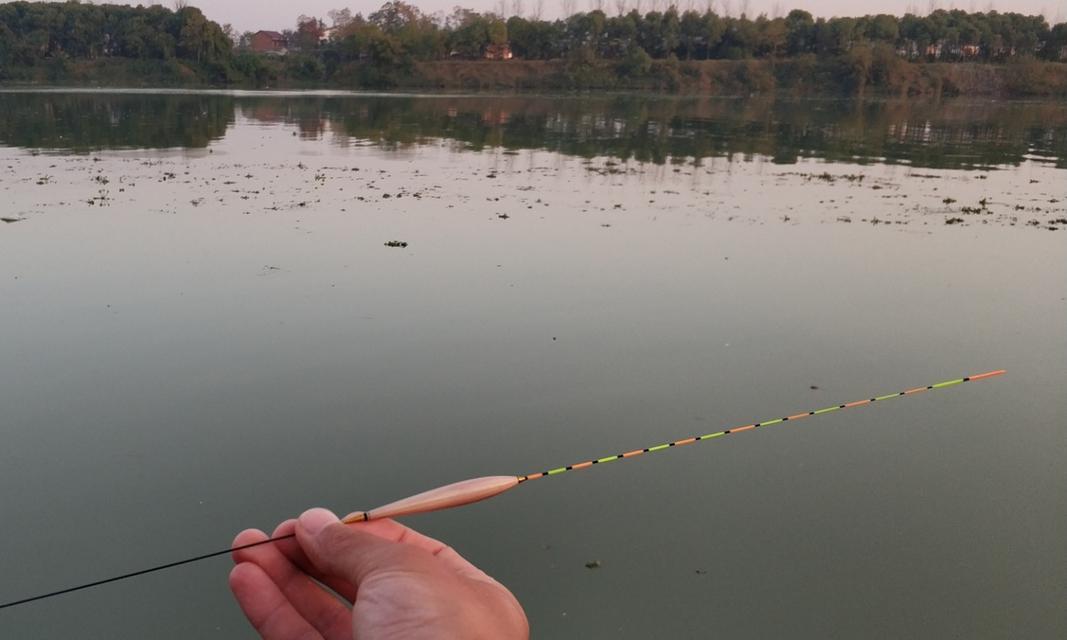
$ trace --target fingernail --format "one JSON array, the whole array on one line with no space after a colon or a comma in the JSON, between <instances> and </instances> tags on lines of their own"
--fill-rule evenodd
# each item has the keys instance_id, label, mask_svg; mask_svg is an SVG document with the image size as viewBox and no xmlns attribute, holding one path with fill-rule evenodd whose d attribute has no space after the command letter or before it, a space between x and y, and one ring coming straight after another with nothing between
<instances>
[{"instance_id":1,"label":"fingernail","mask_svg":"<svg viewBox=\"0 0 1067 640\"><path fill-rule=\"evenodd\" d=\"M322 508L314 508L306 511L300 516L298 522L300 527L304 529L312 535L316 535L323 529L330 524L339 522L337 516L330 511Z\"/></svg>"}]
</instances>

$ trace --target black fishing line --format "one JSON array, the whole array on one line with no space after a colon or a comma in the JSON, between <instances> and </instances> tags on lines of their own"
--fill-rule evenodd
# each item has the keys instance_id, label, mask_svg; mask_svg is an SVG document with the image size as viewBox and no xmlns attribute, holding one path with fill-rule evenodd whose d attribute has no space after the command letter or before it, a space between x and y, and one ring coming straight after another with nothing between
<instances>
[{"instance_id":1,"label":"black fishing line","mask_svg":"<svg viewBox=\"0 0 1067 640\"><path fill-rule=\"evenodd\" d=\"M156 566L59 590L1 604L0 609L3 609L50 598L66 594L163 570L231 553L235 551L256 547L265 544L295 537L294 533L226 549Z\"/></svg>"}]
</instances>

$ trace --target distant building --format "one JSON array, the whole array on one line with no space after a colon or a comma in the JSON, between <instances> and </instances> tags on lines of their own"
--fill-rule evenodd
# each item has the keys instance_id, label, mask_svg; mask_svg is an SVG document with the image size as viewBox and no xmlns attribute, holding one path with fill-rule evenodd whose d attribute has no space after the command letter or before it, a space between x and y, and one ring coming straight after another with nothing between
<instances>
[{"instance_id":1,"label":"distant building","mask_svg":"<svg viewBox=\"0 0 1067 640\"><path fill-rule=\"evenodd\" d=\"M969 59L979 57L981 50L980 45L968 44L945 44L941 43L942 48L941 52L944 56L955 59Z\"/></svg>"},{"instance_id":2,"label":"distant building","mask_svg":"<svg viewBox=\"0 0 1067 640\"><path fill-rule=\"evenodd\" d=\"M259 31L252 35L250 45L251 50L258 53L268 53L283 54L287 52L288 44L284 35L275 31Z\"/></svg>"},{"instance_id":3,"label":"distant building","mask_svg":"<svg viewBox=\"0 0 1067 640\"><path fill-rule=\"evenodd\" d=\"M510 60L513 56L510 46L507 42L503 44L489 44L486 48L484 54L484 58L490 60Z\"/></svg>"}]
</instances>

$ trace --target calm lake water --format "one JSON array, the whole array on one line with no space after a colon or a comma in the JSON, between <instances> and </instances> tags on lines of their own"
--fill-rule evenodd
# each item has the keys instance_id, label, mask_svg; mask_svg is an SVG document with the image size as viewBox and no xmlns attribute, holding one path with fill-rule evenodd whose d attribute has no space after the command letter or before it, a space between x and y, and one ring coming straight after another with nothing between
<instances>
[{"instance_id":1,"label":"calm lake water","mask_svg":"<svg viewBox=\"0 0 1067 640\"><path fill-rule=\"evenodd\" d=\"M0 217L0 385L0 602L226 547L237 530L272 525L316 504L347 512L472 476L525 473L998 368L1008 376L541 480L481 505L408 519L410 525L450 543L513 590L527 610L535 637L1052 638L1067 635L1067 392L1067 107L1064 103L755 101L613 97L433 97L384 95L57 91L0 93ZM0 638L253 638L226 587L229 560L223 558L0 612Z\"/></svg>"}]
</instances>

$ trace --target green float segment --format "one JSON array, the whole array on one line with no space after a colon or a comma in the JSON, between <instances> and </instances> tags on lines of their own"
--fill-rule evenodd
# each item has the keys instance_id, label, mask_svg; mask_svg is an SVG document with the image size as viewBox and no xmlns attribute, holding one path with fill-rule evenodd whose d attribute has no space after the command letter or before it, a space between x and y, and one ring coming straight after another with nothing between
<instances>
[{"instance_id":1,"label":"green float segment","mask_svg":"<svg viewBox=\"0 0 1067 640\"><path fill-rule=\"evenodd\" d=\"M932 387L936 389L938 388L942 388L954 385L959 384L965 381L964 377L959 379L957 379L943 382L932 385Z\"/></svg>"},{"instance_id":2,"label":"green float segment","mask_svg":"<svg viewBox=\"0 0 1067 640\"><path fill-rule=\"evenodd\" d=\"M582 469L595 465L631 457L728 435L732 433L746 431L823 414L843 409L856 407L935 389L940 389L971 381L984 379L1004 374L1006 370L996 370L946 381L889 394L869 397L865 399L756 423L748 424L701 436L695 436L625 453L621 453L519 477L519 483L547 476L557 475L568 471Z\"/></svg>"}]
</instances>

